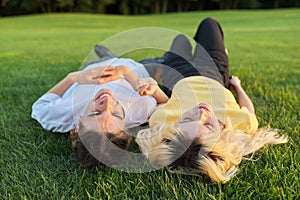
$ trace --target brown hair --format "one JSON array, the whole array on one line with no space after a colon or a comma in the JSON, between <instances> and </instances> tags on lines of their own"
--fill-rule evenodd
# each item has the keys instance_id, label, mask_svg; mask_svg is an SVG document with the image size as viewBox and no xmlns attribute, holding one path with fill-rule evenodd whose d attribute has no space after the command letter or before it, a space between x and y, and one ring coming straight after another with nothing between
<instances>
[{"instance_id":1,"label":"brown hair","mask_svg":"<svg viewBox=\"0 0 300 200\"><path fill-rule=\"evenodd\" d=\"M102 133L85 131L85 127L81 124L79 130L77 133L73 129L70 133L70 137L72 141L72 145L74 149L76 158L80 166L87 168L103 167L105 165L99 161L98 154L105 156L109 156L107 152L109 147L103 144L104 137L106 138L118 147L124 150L128 149L130 142L132 138L127 132L121 131L117 134L110 133L108 132ZM84 145L89 145L92 144L92 149L98 151L96 156L88 150L88 148ZM88 142L82 143L82 137L84 137L83 140ZM81 133L79 137L78 132ZM111 161L114 158L110 158Z\"/></svg>"}]
</instances>

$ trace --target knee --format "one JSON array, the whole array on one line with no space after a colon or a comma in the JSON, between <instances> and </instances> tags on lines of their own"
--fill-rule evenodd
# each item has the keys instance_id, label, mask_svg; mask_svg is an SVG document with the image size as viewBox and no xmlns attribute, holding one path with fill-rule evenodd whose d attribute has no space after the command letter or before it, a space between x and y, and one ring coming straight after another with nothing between
<instances>
[{"instance_id":1,"label":"knee","mask_svg":"<svg viewBox=\"0 0 300 200\"><path fill-rule=\"evenodd\" d=\"M198 28L198 30L201 29L206 30L210 30L214 32L219 31L220 31L220 32L223 38L223 32L221 27L218 21L212 18L208 17L204 19L200 24Z\"/></svg>"},{"instance_id":2,"label":"knee","mask_svg":"<svg viewBox=\"0 0 300 200\"><path fill-rule=\"evenodd\" d=\"M184 34L181 34L177 35L174 39L174 41L188 41L188 39Z\"/></svg>"},{"instance_id":3,"label":"knee","mask_svg":"<svg viewBox=\"0 0 300 200\"><path fill-rule=\"evenodd\" d=\"M179 45L183 45L183 46L188 44L190 43L188 38L184 34L180 34L176 36L173 41L173 44Z\"/></svg>"},{"instance_id":4,"label":"knee","mask_svg":"<svg viewBox=\"0 0 300 200\"><path fill-rule=\"evenodd\" d=\"M214 19L210 17L206 17L208 18L203 19L201 23L202 24L206 24L210 25L215 24L219 24L218 21L217 21Z\"/></svg>"}]
</instances>

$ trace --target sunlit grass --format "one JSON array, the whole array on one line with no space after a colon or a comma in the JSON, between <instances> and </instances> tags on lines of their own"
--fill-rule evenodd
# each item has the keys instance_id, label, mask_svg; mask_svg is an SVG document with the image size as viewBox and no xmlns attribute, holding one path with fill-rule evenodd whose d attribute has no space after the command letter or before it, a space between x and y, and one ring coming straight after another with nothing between
<instances>
[{"instance_id":1,"label":"sunlit grass","mask_svg":"<svg viewBox=\"0 0 300 200\"><path fill-rule=\"evenodd\" d=\"M3 199L155 199L299 199L299 143L299 139L300 47L299 33L300 29L300 10L269 10L267 11L242 11L198 12L162 15L132 16L124 16L77 14L36 15L20 17L0 18L0 128L0 192ZM238 175L225 185L214 184L206 177L197 177L170 173L164 170L142 174L130 174L112 169L96 170L86 170L77 166L69 139L67 135L49 133L30 117L32 103L69 72L77 70L94 45L115 34L129 29L145 27L162 27L176 30L192 37L200 21L208 15L220 21L225 33L225 40L229 53L232 74L238 75L243 82L245 89L254 101L258 118L261 126L270 125L291 136L289 143L264 149L254 156L252 161L243 161ZM150 51L145 51L145 55L140 52L133 54L136 59L152 56Z\"/></svg>"}]
</instances>

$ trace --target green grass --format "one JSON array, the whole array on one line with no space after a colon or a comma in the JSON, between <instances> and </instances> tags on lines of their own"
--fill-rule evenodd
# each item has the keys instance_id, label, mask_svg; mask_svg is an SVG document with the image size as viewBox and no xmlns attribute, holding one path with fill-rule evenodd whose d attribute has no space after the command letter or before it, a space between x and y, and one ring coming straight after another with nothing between
<instances>
[{"instance_id":1,"label":"green grass","mask_svg":"<svg viewBox=\"0 0 300 200\"><path fill-rule=\"evenodd\" d=\"M77 14L34 15L18 17L0 18L0 128L0 199L232 199L299 199L299 171L300 167L299 154L300 138L299 134L300 52L300 9L290 10L243 11L198 12L161 15L131 16L120 16ZM148 173L130 174L109 168L102 170L86 170L79 167L76 163L69 139L67 135L49 133L30 117L32 103L70 71L77 70L83 60L96 44L116 33L134 28L148 27L162 27L177 30L192 37L199 22L206 16L211 16L220 21L225 33L225 42L228 49L232 75L237 74L243 82L245 89L254 101L258 118L261 126L270 125L291 136L288 144L265 148L254 155L254 161L243 161L240 166L239 174L227 184L223 185L212 183L208 178L173 174L163 170ZM140 59L148 55L140 55Z\"/></svg>"}]
</instances>

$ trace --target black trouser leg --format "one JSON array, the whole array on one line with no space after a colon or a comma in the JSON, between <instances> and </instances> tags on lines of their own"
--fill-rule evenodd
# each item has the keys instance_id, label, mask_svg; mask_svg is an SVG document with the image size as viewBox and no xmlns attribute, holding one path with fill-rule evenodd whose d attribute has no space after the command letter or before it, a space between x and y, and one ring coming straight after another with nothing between
<instances>
[{"instance_id":1,"label":"black trouser leg","mask_svg":"<svg viewBox=\"0 0 300 200\"><path fill-rule=\"evenodd\" d=\"M229 86L229 66L227 52L226 54L224 43L224 38L222 29L219 24L216 20L209 18L205 18L200 24L194 37L194 40L206 50L213 60L222 76L223 82L225 87L228 88ZM197 44L194 55L194 59L195 59L202 54L203 50Z\"/></svg>"},{"instance_id":2,"label":"black trouser leg","mask_svg":"<svg viewBox=\"0 0 300 200\"><path fill-rule=\"evenodd\" d=\"M164 92L170 97L172 90L174 86L177 82L185 77L191 76L194 75L199 75L199 74L196 69L192 64L191 62L192 56L192 47L187 37L181 34L177 35L179 36L176 36L172 43L170 50L165 55L165 59L164 64L167 66L165 67L162 75L162 79L164 87Z\"/></svg>"}]
</instances>

